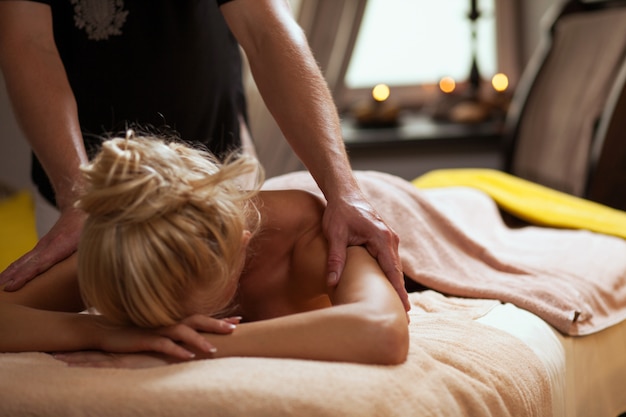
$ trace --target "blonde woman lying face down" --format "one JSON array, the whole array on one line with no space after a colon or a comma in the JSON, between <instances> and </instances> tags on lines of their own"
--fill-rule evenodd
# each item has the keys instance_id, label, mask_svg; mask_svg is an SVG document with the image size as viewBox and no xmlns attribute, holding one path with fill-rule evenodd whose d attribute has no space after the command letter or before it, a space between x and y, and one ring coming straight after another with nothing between
<instances>
[{"instance_id":1,"label":"blonde woman lying face down","mask_svg":"<svg viewBox=\"0 0 626 417\"><path fill-rule=\"evenodd\" d=\"M398 364L405 360L408 349L407 317L402 302L376 262L363 247L349 247L345 269L337 287L326 285L327 243L322 232L323 202L313 194L297 190L259 191L261 173L256 161L242 157L220 164L207 152L155 138L132 137L107 140L98 156L83 169L87 188L78 204L88 215L77 254L15 293L2 293L0 313L9 319L0 324L0 351L58 351L97 350L122 353L150 351L154 354L116 356L88 353L56 355L73 364L115 366L151 366L182 359L239 356L281 357L380 364ZM63 313L91 307L101 315ZM2 336L18 330L22 336L18 340ZM257 178L253 186L243 186L244 179Z\"/></svg>"}]
</instances>

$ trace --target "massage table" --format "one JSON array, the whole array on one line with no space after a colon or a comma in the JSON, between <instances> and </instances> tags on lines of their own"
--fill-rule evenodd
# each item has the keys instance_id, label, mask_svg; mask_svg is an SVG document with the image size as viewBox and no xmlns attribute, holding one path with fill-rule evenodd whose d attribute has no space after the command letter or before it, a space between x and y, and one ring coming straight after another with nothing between
<instances>
[{"instance_id":1,"label":"massage table","mask_svg":"<svg viewBox=\"0 0 626 417\"><path fill-rule=\"evenodd\" d=\"M581 229L562 229L557 236L546 224L550 219L533 219L545 225L509 229L495 217L507 202L502 196L493 197L471 184L443 184L438 180L410 184L385 174L358 174L372 202L388 201L389 190L420 186L419 196L405 204L377 206L381 214L399 234L402 242L416 240L400 246L405 271L429 289L410 294L410 347L407 362L396 366L380 366L287 359L235 358L196 361L147 369L110 369L70 367L45 353L33 352L0 354L0 416L359 416L493 416L616 417L626 410L626 244L623 237ZM265 189L298 188L319 192L307 174L299 173L268 180ZM531 280L547 281L548 274L557 282L571 278L575 289L548 300L536 296L547 289ZM506 276L504 284L488 281L503 272L520 274L519 268L533 267L520 275L529 288L510 287ZM482 271L465 286L457 284L457 274L473 270ZM585 307L571 314L569 303L578 292ZM605 300L596 300L598 282L612 290ZM620 225L620 213L608 211L612 224ZM419 205L422 211L416 221L406 216ZM534 253L553 248L555 256L539 257ZM469 241L451 251L448 247L465 238ZM537 242L537 251L528 250L527 242ZM464 233L464 238L448 233L458 229ZM482 290L483 277L492 292ZM420 233L422 240L412 238L409 233ZM425 263L432 254L437 259L431 264ZM580 290L588 284L590 297ZM427 219L419 228L412 227L421 220ZM443 260L456 261L458 265L448 265ZM578 250L569 259L567 250Z\"/></svg>"}]
</instances>

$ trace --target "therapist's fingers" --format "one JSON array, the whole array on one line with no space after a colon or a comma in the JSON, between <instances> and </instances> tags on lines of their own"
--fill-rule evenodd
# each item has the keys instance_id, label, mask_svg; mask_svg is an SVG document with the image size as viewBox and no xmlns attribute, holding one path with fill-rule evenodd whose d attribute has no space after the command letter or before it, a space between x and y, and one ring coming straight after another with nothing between
<instances>
[{"instance_id":1,"label":"therapist's fingers","mask_svg":"<svg viewBox=\"0 0 626 417\"><path fill-rule=\"evenodd\" d=\"M41 238L34 248L15 261L10 266L0 273L0 286L6 291L17 291L37 276L68 257L76 251L85 216L84 212L74 209L63 212L55 224L46 235Z\"/></svg>"},{"instance_id":2,"label":"therapist's fingers","mask_svg":"<svg viewBox=\"0 0 626 417\"><path fill-rule=\"evenodd\" d=\"M382 247L375 243L369 243L365 246L372 256L376 258L379 265L398 294L406 311L410 310L410 304L407 292L404 283L404 277L398 253L399 238L394 233L395 237L391 236L387 240Z\"/></svg>"},{"instance_id":3,"label":"therapist's fingers","mask_svg":"<svg viewBox=\"0 0 626 417\"><path fill-rule=\"evenodd\" d=\"M328 285L337 285L345 265L346 253L346 247L350 245L363 245L376 260L398 294L406 310L410 310L410 305L404 285L404 280L398 251L399 245L399 237L384 221L370 204L365 199L355 198L340 203L328 204L324 214L324 231L329 243L328 266Z\"/></svg>"},{"instance_id":4,"label":"therapist's fingers","mask_svg":"<svg viewBox=\"0 0 626 417\"><path fill-rule=\"evenodd\" d=\"M340 234L328 237L328 243L329 245L328 250L327 269L328 273L327 278L327 285L334 286L338 283L341 275L342 275L346 260L348 243L347 238L342 236L344 234Z\"/></svg>"}]
</instances>

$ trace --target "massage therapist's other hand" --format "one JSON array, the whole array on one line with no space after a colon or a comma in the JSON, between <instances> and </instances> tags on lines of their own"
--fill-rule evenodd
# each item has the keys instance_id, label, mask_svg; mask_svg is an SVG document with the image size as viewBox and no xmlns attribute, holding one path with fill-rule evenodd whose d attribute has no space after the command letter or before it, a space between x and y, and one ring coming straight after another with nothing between
<instances>
[{"instance_id":1,"label":"massage therapist's other hand","mask_svg":"<svg viewBox=\"0 0 626 417\"><path fill-rule=\"evenodd\" d=\"M323 221L324 233L329 242L328 272L329 270L328 285L336 285L342 273L346 259L346 247L351 246L365 246L370 254L375 258L397 292L406 310L410 310L410 305L405 287L398 251L399 237L383 220L362 195L354 195L350 197L345 197L338 201L329 201L324 213Z\"/></svg>"},{"instance_id":2,"label":"massage therapist's other hand","mask_svg":"<svg viewBox=\"0 0 626 417\"><path fill-rule=\"evenodd\" d=\"M62 211L60 217L47 234L42 237L33 249L14 262L0 274L0 288L4 285L4 291L15 291L21 288L28 282L40 274L71 255L77 250L79 239L86 216L82 211L70 206L68 209Z\"/></svg>"}]
</instances>

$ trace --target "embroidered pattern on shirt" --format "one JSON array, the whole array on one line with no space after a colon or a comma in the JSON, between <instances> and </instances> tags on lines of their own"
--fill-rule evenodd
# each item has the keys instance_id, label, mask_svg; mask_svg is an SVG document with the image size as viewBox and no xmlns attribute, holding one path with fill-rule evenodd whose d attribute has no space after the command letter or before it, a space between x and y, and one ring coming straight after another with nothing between
<instances>
[{"instance_id":1,"label":"embroidered pattern on shirt","mask_svg":"<svg viewBox=\"0 0 626 417\"><path fill-rule=\"evenodd\" d=\"M112 36L121 35L123 26L128 15L128 11L124 10L124 0L70 0L74 7L74 21L77 28L85 30L89 39L98 41L107 39Z\"/></svg>"}]
</instances>

